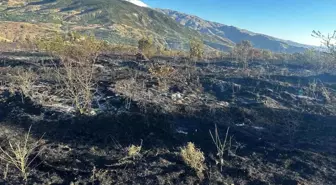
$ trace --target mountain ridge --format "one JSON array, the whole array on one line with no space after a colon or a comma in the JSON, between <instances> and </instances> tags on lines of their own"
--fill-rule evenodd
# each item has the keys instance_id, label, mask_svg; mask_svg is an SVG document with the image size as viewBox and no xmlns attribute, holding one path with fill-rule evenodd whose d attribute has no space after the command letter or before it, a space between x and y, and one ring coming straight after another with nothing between
<instances>
[{"instance_id":1,"label":"mountain ridge","mask_svg":"<svg viewBox=\"0 0 336 185\"><path fill-rule=\"evenodd\" d=\"M314 46L311 46L288 40L286 40L260 33L256 33L245 29L241 29L237 27L233 26L226 25L222 23L215 22L206 20L194 15L191 15L173 10L167 9L156 9L168 15L177 22L185 26L201 32L205 34L213 34L217 36L225 38L235 43L241 42L243 40L250 40L256 48L272 50L271 51L275 52L287 52L292 53L297 52L301 52Z\"/></svg>"}]
</instances>

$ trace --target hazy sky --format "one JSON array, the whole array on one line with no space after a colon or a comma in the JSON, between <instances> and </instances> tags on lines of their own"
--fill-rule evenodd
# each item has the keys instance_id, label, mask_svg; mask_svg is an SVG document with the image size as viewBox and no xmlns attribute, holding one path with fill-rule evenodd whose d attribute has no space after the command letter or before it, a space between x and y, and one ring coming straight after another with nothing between
<instances>
[{"instance_id":1,"label":"hazy sky","mask_svg":"<svg viewBox=\"0 0 336 185\"><path fill-rule=\"evenodd\" d=\"M311 37L312 30L319 30L323 33L332 33L336 28L336 0L142 0L148 5L155 8L167 8L198 16L205 19L222 23L228 25L236 26L240 28L249 30L254 32L261 33L306 44L317 45L321 45L318 39Z\"/></svg>"}]
</instances>

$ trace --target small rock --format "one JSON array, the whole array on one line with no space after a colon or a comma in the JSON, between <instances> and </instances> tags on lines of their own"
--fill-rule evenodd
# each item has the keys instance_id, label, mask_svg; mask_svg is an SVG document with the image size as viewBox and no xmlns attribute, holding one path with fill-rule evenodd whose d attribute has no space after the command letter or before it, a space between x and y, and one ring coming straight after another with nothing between
<instances>
[{"instance_id":1,"label":"small rock","mask_svg":"<svg viewBox=\"0 0 336 185\"><path fill-rule=\"evenodd\" d=\"M222 101L218 103L220 105L225 107L229 107L230 104L228 102Z\"/></svg>"},{"instance_id":2,"label":"small rock","mask_svg":"<svg viewBox=\"0 0 336 185\"><path fill-rule=\"evenodd\" d=\"M183 104L183 101L181 100L177 100L177 102L175 103L179 104Z\"/></svg>"},{"instance_id":3,"label":"small rock","mask_svg":"<svg viewBox=\"0 0 336 185\"><path fill-rule=\"evenodd\" d=\"M175 93L171 95L171 99L175 101L182 99L182 94L180 93Z\"/></svg>"},{"instance_id":4,"label":"small rock","mask_svg":"<svg viewBox=\"0 0 336 185\"><path fill-rule=\"evenodd\" d=\"M188 132L186 132L182 130L176 130L177 133L181 134L188 135Z\"/></svg>"},{"instance_id":5,"label":"small rock","mask_svg":"<svg viewBox=\"0 0 336 185\"><path fill-rule=\"evenodd\" d=\"M264 128L263 127L253 126L251 127L257 130L264 130Z\"/></svg>"},{"instance_id":6,"label":"small rock","mask_svg":"<svg viewBox=\"0 0 336 185\"><path fill-rule=\"evenodd\" d=\"M97 114L95 110L91 110L90 113L91 117L92 116L98 115Z\"/></svg>"},{"instance_id":7,"label":"small rock","mask_svg":"<svg viewBox=\"0 0 336 185\"><path fill-rule=\"evenodd\" d=\"M190 94L189 97L196 99L197 99L197 96L194 94Z\"/></svg>"}]
</instances>

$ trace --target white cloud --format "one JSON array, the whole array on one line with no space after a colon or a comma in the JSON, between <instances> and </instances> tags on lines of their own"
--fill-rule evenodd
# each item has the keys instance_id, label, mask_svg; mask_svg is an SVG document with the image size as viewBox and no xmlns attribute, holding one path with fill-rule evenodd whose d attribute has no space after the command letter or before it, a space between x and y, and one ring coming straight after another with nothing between
<instances>
[{"instance_id":1,"label":"white cloud","mask_svg":"<svg viewBox=\"0 0 336 185\"><path fill-rule=\"evenodd\" d=\"M144 3L140 0L125 0L123 1L127 1L141 7L150 7L148 5Z\"/></svg>"}]
</instances>

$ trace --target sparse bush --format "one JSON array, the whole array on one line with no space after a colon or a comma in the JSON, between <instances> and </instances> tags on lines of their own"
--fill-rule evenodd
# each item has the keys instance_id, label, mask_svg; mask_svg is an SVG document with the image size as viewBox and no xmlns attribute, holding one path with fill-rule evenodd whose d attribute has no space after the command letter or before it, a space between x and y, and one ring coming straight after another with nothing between
<instances>
[{"instance_id":1,"label":"sparse bush","mask_svg":"<svg viewBox=\"0 0 336 185\"><path fill-rule=\"evenodd\" d=\"M210 130L209 130L211 138L212 138L213 142L215 145L217 150L217 154L218 160L216 160L216 164L219 164L220 166L221 171L222 171L222 167L225 165L225 161L224 158L225 152L228 152L229 154L231 147L231 143L232 137L228 138L229 128L227 130L224 141L221 141L220 137L218 132L217 125L216 125L214 133L214 136Z\"/></svg>"},{"instance_id":2,"label":"sparse bush","mask_svg":"<svg viewBox=\"0 0 336 185\"><path fill-rule=\"evenodd\" d=\"M195 170L199 178L203 180L204 176L203 172L206 168L205 162L205 158L203 152L201 152L201 150L195 147L194 143L190 142L188 142L188 144L180 150L180 154L184 162L193 169Z\"/></svg>"},{"instance_id":3,"label":"sparse bush","mask_svg":"<svg viewBox=\"0 0 336 185\"><path fill-rule=\"evenodd\" d=\"M59 35L49 40L40 40L38 43L38 47L46 51L60 59L60 65L56 65L56 72L58 75L58 79L61 84L61 91L65 93L72 101L75 108L82 114L86 114L91 112L91 105L94 94L96 84L94 79L95 69L95 65L98 59L98 57L103 51L106 42L98 41L92 36L79 36L76 34L71 34L67 38Z\"/></svg>"},{"instance_id":4,"label":"sparse bush","mask_svg":"<svg viewBox=\"0 0 336 185\"><path fill-rule=\"evenodd\" d=\"M174 68L166 65L162 66L158 66L154 67L154 66L149 69L149 71L151 74L152 75L158 79L159 83L159 85L163 85L163 86L166 90L167 86L167 79L169 79L174 72L175 70Z\"/></svg>"},{"instance_id":5,"label":"sparse bush","mask_svg":"<svg viewBox=\"0 0 336 185\"><path fill-rule=\"evenodd\" d=\"M201 40L197 39L194 39L190 40L190 58L193 60L199 60L203 59L204 49L204 44Z\"/></svg>"},{"instance_id":6,"label":"sparse bush","mask_svg":"<svg viewBox=\"0 0 336 185\"><path fill-rule=\"evenodd\" d=\"M29 169L31 165L34 161L40 154L43 150L42 144L41 143L41 139L37 141L32 143L28 140L30 140L30 133L31 127L30 127L27 134L26 135L23 142L20 141L13 143L9 141L9 148L7 149L0 147L0 159L13 166L18 170L19 170L24 180L27 181L30 169Z\"/></svg>"}]
</instances>

